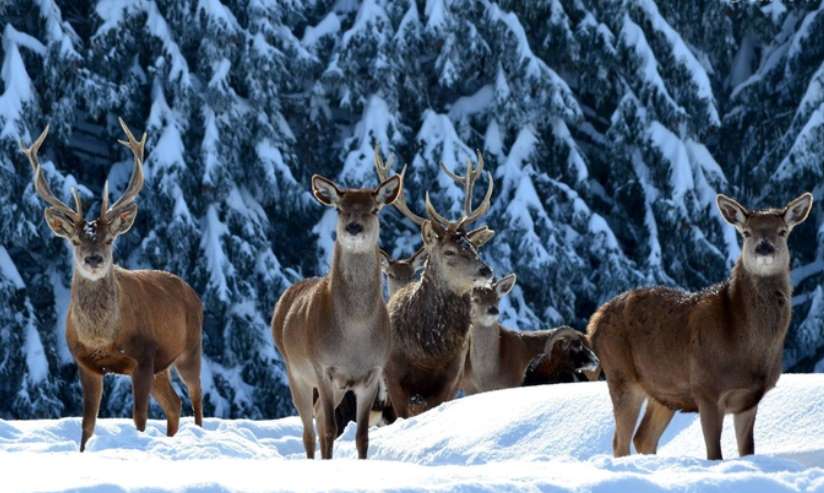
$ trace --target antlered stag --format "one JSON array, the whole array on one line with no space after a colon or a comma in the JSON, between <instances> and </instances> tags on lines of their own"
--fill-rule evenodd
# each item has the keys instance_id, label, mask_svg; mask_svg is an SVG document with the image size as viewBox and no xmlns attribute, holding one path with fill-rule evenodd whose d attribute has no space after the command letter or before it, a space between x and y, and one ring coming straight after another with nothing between
<instances>
[{"instance_id":1,"label":"antlered stag","mask_svg":"<svg viewBox=\"0 0 824 493\"><path fill-rule=\"evenodd\" d=\"M275 342L285 361L292 398L303 422L303 440L307 457L313 458L315 450L314 413L314 389L318 394L321 458L331 459L336 435L335 409L347 391L352 390L356 396L357 418L356 444L359 458L367 457L369 416L389 352L390 343L389 320L382 295L378 246L380 209L396 200L402 190L402 179L396 176L386 179L375 189L341 189L328 179L316 175L312 179L312 193L320 204L338 209L337 232L331 270L325 277L308 279L291 286L280 297L273 314L272 329Z\"/></svg>"},{"instance_id":2,"label":"antlered stag","mask_svg":"<svg viewBox=\"0 0 824 493\"><path fill-rule=\"evenodd\" d=\"M676 410L699 412L708 459L722 459L720 441L724 414L733 413L739 454L754 454L753 429L758 405L765 393L775 385L781 373L783 344L791 316L790 255L787 238L792 229L808 217L814 197L806 192L781 209L749 210L725 195L717 195L717 204L724 219L736 228L743 237L742 252L728 280L698 293L689 293L662 287L632 290L617 297L602 306L590 319L588 332L606 375L616 423L613 450L616 456L628 455L637 417L644 399L648 399L646 413L633 439L638 453L655 453L658 441Z\"/></svg>"},{"instance_id":3,"label":"antlered stag","mask_svg":"<svg viewBox=\"0 0 824 493\"><path fill-rule=\"evenodd\" d=\"M402 288L391 297L387 306L392 324L392 349L384 374L391 402L398 417L407 417L418 414L454 397L460 382L467 350L467 336L470 324L469 309L469 292L475 284L492 281L493 272L479 257L478 248L494 236L494 232L486 227L467 232L466 227L480 218L489 207L493 186L491 174L487 173L488 189L480 206L473 210L471 204L473 188L483 169L481 154L477 168L468 163L466 177L461 177L448 172L453 179L463 185L465 196L463 217L457 221L451 222L436 212L427 195L426 200L427 211L431 218L427 220L411 212L401 197L395 207L421 227L424 246L428 259L420 279ZM377 149L374 162L380 177L386 176L389 166L385 166Z\"/></svg>"},{"instance_id":4,"label":"antlered stag","mask_svg":"<svg viewBox=\"0 0 824 493\"><path fill-rule=\"evenodd\" d=\"M74 266L66 327L68 346L78 365L84 404L80 450L84 450L87 442L93 433L101 399L104 373L114 373L131 375L134 398L133 417L137 430L144 431L148 416L149 394L153 395L167 416L167 435L173 436L178 428L182 402L171 385L170 368L175 366L188 389L194 410L195 424L202 426L202 396L200 378L202 323L202 305L195 291L183 280L169 273L155 270L127 270L113 264L113 243L116 238L130 229L139 210L135 200L144 183L142 167L146 135L138 142L124 122L119 120L128 140L120 142L130 149L134 157L134 170L128 186L122 197L109 207L107 182L104 186L100 216L86 222L79 196L74 190L75 210L61 201L50 190L37 157L39 149L48 134L48 126L28 149L23 149L33 169L35 190L50 206L45 212L46 221L52 232L73 244Z\"/></svg>"},{"instance_id":5,"label":"antlered stag","mask_svg":"<svg viewBox=\"0 0 824 493\"><path fill-rule=\"evenodd\" d=\"M545 371L531 373L527 384L558 383L549 378L558 374L561 369L573 372L583 371L597 365L597 359L581 340L585 340L583 334L567 327L535 331L512 331L501 326L498 320L500 299L507 295L515 285L516 274L510 274L490 285L474 287L471 294L471 325L468 352L461 387L468 394L521 386L530 365L535 365Z\"/></svg>"}]
</instances>

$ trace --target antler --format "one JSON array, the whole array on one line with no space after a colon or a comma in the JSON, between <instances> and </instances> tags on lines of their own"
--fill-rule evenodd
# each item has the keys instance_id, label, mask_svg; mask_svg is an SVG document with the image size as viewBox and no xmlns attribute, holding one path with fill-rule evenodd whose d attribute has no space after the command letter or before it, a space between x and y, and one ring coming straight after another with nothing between
<instances>
[{"instance_id":1,"label":"antler","mask_svg":"<svg viewBox=\"0 0 824 493\"><path fill-rule=\"evenodd\" d=\"M380 144L376 144L374 150L374 161L376 172L381 182L386 181L389 177L389 173L394 163L394 156L390 156L389 162L385 164L381 155ZM426 221L426 218L420 216L410 210L407 205L405 198L405 191L404 189L393 204L400 212L416 224L420 226ZM400 173L401 184L404 182L406 167L405 165Z\"/></svg>"},{"instance_id":2,"label":"antler","mask_svg":"<svg viewBox=\"0 0 824 493\"><path fill-rule=\"evenodd\" d=\"M478 161L478 165L474 169L471 160L467 159L467 170L465 176L461 176L454 173L447 169L443 162L439 163L441 168L454 182L464 187L464 209L463 214L457 225L458 229L475 221L483 215L488 209L491 203L491 198L494 187L494 182L489 171L486 172L488 183L486 194L479 207L473 211L472 206L472 198L474 189L477 179L481 176L484 166L484 162L483 157L480 151L476 150ZM426 208L429 215L434 219L448 225L450 221L436 211L430 200L427 192L426 201Z\"/></svg>"},{"instance_id":3,"label":"antler","mask_svg":"<svg viewBox=\"0 0 824 493\"><path fill-rule=\"evenodd\" d=\"M75 210L57 198L51 190L43 174L42 169L38 157L38 153L49 132L49 126L48 124L38 138L27 149L20 141L20 149L27 157L32 168L35 188L36 192L51 206L60 210L76 220L80 220L83 218L82 205L76 189L72 190L77 211Z\"/></svg>"},{"instance_id":4,"label":"antler","mask_svg":"<svg viewBox=\"0 0 824 493\"><path fill-rule=\"evenodd\" d=\"M144 181L144 177L142 168L145 144L147 139L147 134L144 132L140 141L136 140L125 122L120 118L118 118L119 123L127 137L127 141L121 140L117 141L132 150L134 157L134 170L127 188L123 195L110 207L108 205L109 198L108 185L108 181L105 182L104 186L101 210L101 216L111 217L115 215L121 210L133 202L142 188Z\"/></svg>"}]
</instances>

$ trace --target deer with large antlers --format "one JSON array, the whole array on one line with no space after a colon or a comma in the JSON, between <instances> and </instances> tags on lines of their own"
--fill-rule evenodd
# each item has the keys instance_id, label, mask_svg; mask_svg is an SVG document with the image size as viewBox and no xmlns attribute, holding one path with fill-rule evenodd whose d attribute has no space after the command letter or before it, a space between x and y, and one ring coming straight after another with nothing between
<instances>
[{"instance_id":1,"label":"deer with large antlers","mask_svg":"<svg viewBox=\"0 0 824 493\"><path fill-rule=\"evenodd\" d=\"M472 193L476 182L483 172L483 161L479 152L477 168L469 160L465 177L450 172L441 162L441 167L456 183L463 185L465 194L463 215L458 221L450 221L436 211L427 193L426 207L430 220L411 212L402 194L395 203L396 208L421 228L424 248L428 258L420 279L398 290L390 299L387 306L392 324L392 348L384 374L391 402L398 417L409 417L420 413L454 397L460 381L467 351L467 336L470 325L469 291L477 284L492 281L493 272L479 257L478 249L493 237L494 232L485 226L471 231L465 228L479 219L489 207L494 184L491 175L487 171L488 189L482 202L477 209L472 209ZM392 164L384 164L379 149L375 149L375 166L379 177L385 178Z\"/></svg>"},{"instance_id":2,"label":"deer with large antlers","mask_svg":"<svg viewBox=\"0 0 824 493\"><path fill-rule=\"evenodd\" d=\"M397 176L385 179L376 189L342 189L328 179L315 175L312 179L312 193L321 205L337 208L338 214L335 244L331 270L325 277L308 279L293 285L282 294L275 308L272 321L273 336L278 349L285 360L291 396L303 423L303 441L307 458L313 458L315 453L315 433L313 423L316 391L318 410L321 455L324 460L332 458L334 440L337 434L334 410L349 390L355 394L357 427L356 442L359 458L367 457L369 417L389 351L390 339L389 319L383 299L380 276L379 233L378 211L396 200L402 189L402 178Z\"/></svg>"},{"instance_id":3,"label":"deer with large antlers","mask_svg":"<svg viewBox=\"0 0 824 493\"><path fill-rule=\"evenodd\" d=\"M127 270L113 264L113 244L115 239L130 230L138 211L136 200L144 181L142 168L146 133L138 142L123 121L119 120L128 140L119 142L130 148L134 158L134 170L125 193L110 207L108 201L108 181L104 186L100 216L93 220L86 221L79 195L73 190L75 206L74 210L53 194L46 180L37 154L48 133L48 126L29 148L22 148L33 169L35 191L51 206L45 210L46 222L54 234L69 241L73 248L74 271L71 283L71 299L66 320L66 335L68 346L77 364L83 393L83 412L80 448L82 452L93 433L102 395L104 374L111 373L131 375L134 396L133 419L138 430L143 431L146 425L150 393L157 400L167 417L167 435L172 436L178 430L182 402L171 385L171 366L176 367L189 392L197 425L202 427L202 395L200 379L202 323L202 305L196 293L185 281L167 272L151 270Z\"/></svg>"}]
</instances>

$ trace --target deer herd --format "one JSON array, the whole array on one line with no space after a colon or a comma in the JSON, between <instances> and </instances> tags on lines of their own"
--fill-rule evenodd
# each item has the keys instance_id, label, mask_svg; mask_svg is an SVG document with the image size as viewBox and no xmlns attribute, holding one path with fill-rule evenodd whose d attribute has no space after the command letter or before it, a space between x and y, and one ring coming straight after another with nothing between
<instances>
[{"instance_id":1,"label":"deer herd","mask_svg":"<svg viewBox=\"0 0 824 493\"><path fill-rule=\"evenodd\" d=\"M725 195L716 196L720 215L744 237L741 252L728 280L693 294L666 287L632 289L603 304L592 316L584 333L567 326L535 331L508 330L499 323L499 302L515 287L516 274L497 277L481 257L480 250L496 234L486 226L471 228L490 207L494 184L479 152L462 177L441 165L442 171L464 190L463 213L453 220L438 212L426 193L424 217L410 210L404 190L405 167L395 175L376 146L374 157L378 187L349 190L320 175L312 176L311 191L318 203L337 210L336 237L330 273L293 284L279 297L272 319L273 340L283 359L293 402L302 420L306 457L314 458L317 426L322 459L332 458L334 440L348 420L357 421L356 444L359 458L367 458L369 425L417 415L458 396L519 386L606 379L615 419L613 455L629 455L631 441L638 453L655 453L659 439L676 411L699 412L708 459L722 459L720 441L724 414L733 414L739 454L754 454L754 426L759 400L776 384L782 369L782 351L791 316L790 255L787 240L791 230L809 216L814 197L806 192L781 209L750 210ZM136 199L144 183L142 167L146 134L138 141L123 121L119 120L135 162L132 176L123 195L109 206L108 181L104 187L99 217L87 221L79 195L74 191L74 209L59 199L49 188L37 156L49 127L24 151L32 167L35 192L48 204L44 219L53 233L71 243L74 265L65 336L78 368L83 397L81 452L92 435L101 400L103 374L113 373L131 376L134 400L133 417L137 430L145 430L151 394L167 417L167 435L177 433L182 404L171 383L171 368L176 368L189 393L196 425L203 426L202 395L200 376L203 308L197 293L177 275L155 270L127 270L113 264L113 241L132 227L138 211ZM395 260L379 247L380 211L390 204L421 229L422 247L407 259ZM474 186L483 177L488 185L480 205L473 207ZM644 401L647 405L640 425L636 425Z\"/></svg>"}]
</instances>

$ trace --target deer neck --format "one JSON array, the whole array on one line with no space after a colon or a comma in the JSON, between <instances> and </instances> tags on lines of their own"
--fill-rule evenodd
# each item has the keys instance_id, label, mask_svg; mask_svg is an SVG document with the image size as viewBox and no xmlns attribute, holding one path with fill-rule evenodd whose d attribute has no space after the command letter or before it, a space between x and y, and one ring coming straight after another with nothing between
<instances>
[{"instance_id":1,"label":"deer neck","mask_svg":"<svg viewBox=\"0 0 824 493\"><path fill-rule=\"evenodd\" d=\"M465 348L470 324L470 305L468 293L461 294L451 291L432 265L428 264L412 297L413 311L415 318L414 325L416 329L413 335L417 340L417 344L430 356L445 355L453 355Z\"/></svg>"},{"instance_id":2,"label":"deer neck","mask_svg":"<svg viewBox=\"0 0 824 493\"><path fill-rule=\"evenodd\" d=\"M363 252L356 252L346 251L336 242L334 251L332 269L330 275L330 291L337 316L360 320L371 319L383 303L381 288L379 254L377 247Z\"/></svg>"},{"instance_id":3,"label":"deer neck","mask_svg":"<svg viewBox=\"0 0 824 493\"><path fill-rule=\"evenodd\" d=\"M481 323L472 322L470 330L470 354L472 373L477 376L480 380L485 381L499 373L499 359L501 340L500 327L497 322L492 326Z\"/></svg>"},{"instance_id":4,"label":"deer neck","mask_svg":"<svg viewBox=\"0 0 824 493\"><path fill-rule=\"evenodd\" d=\"M743 314L743 319L747 321L747 326L754 330L760 330L773 333L779 330L782 334L786 332L790 316L792 288L790 283L789 266L777 273L769 276L755 275L744 268L740 258L733 269L730 281L730 294L733 303L734 309Z\"/></svg>"},{"instance_id":5,"label":"deer neck","mask_svg":"<svg viewBox=\"0 0 824 493\"><path fill-rule=\"evenodd\" d=\"M114 267L105 276L98 280L90 280L80 275L75 272L72 279L70 313L77 336L81 343L89 347L100 348L112 344L116 339L119 317L119 288L114 275Z\"/></svg>"}]
</instances>

